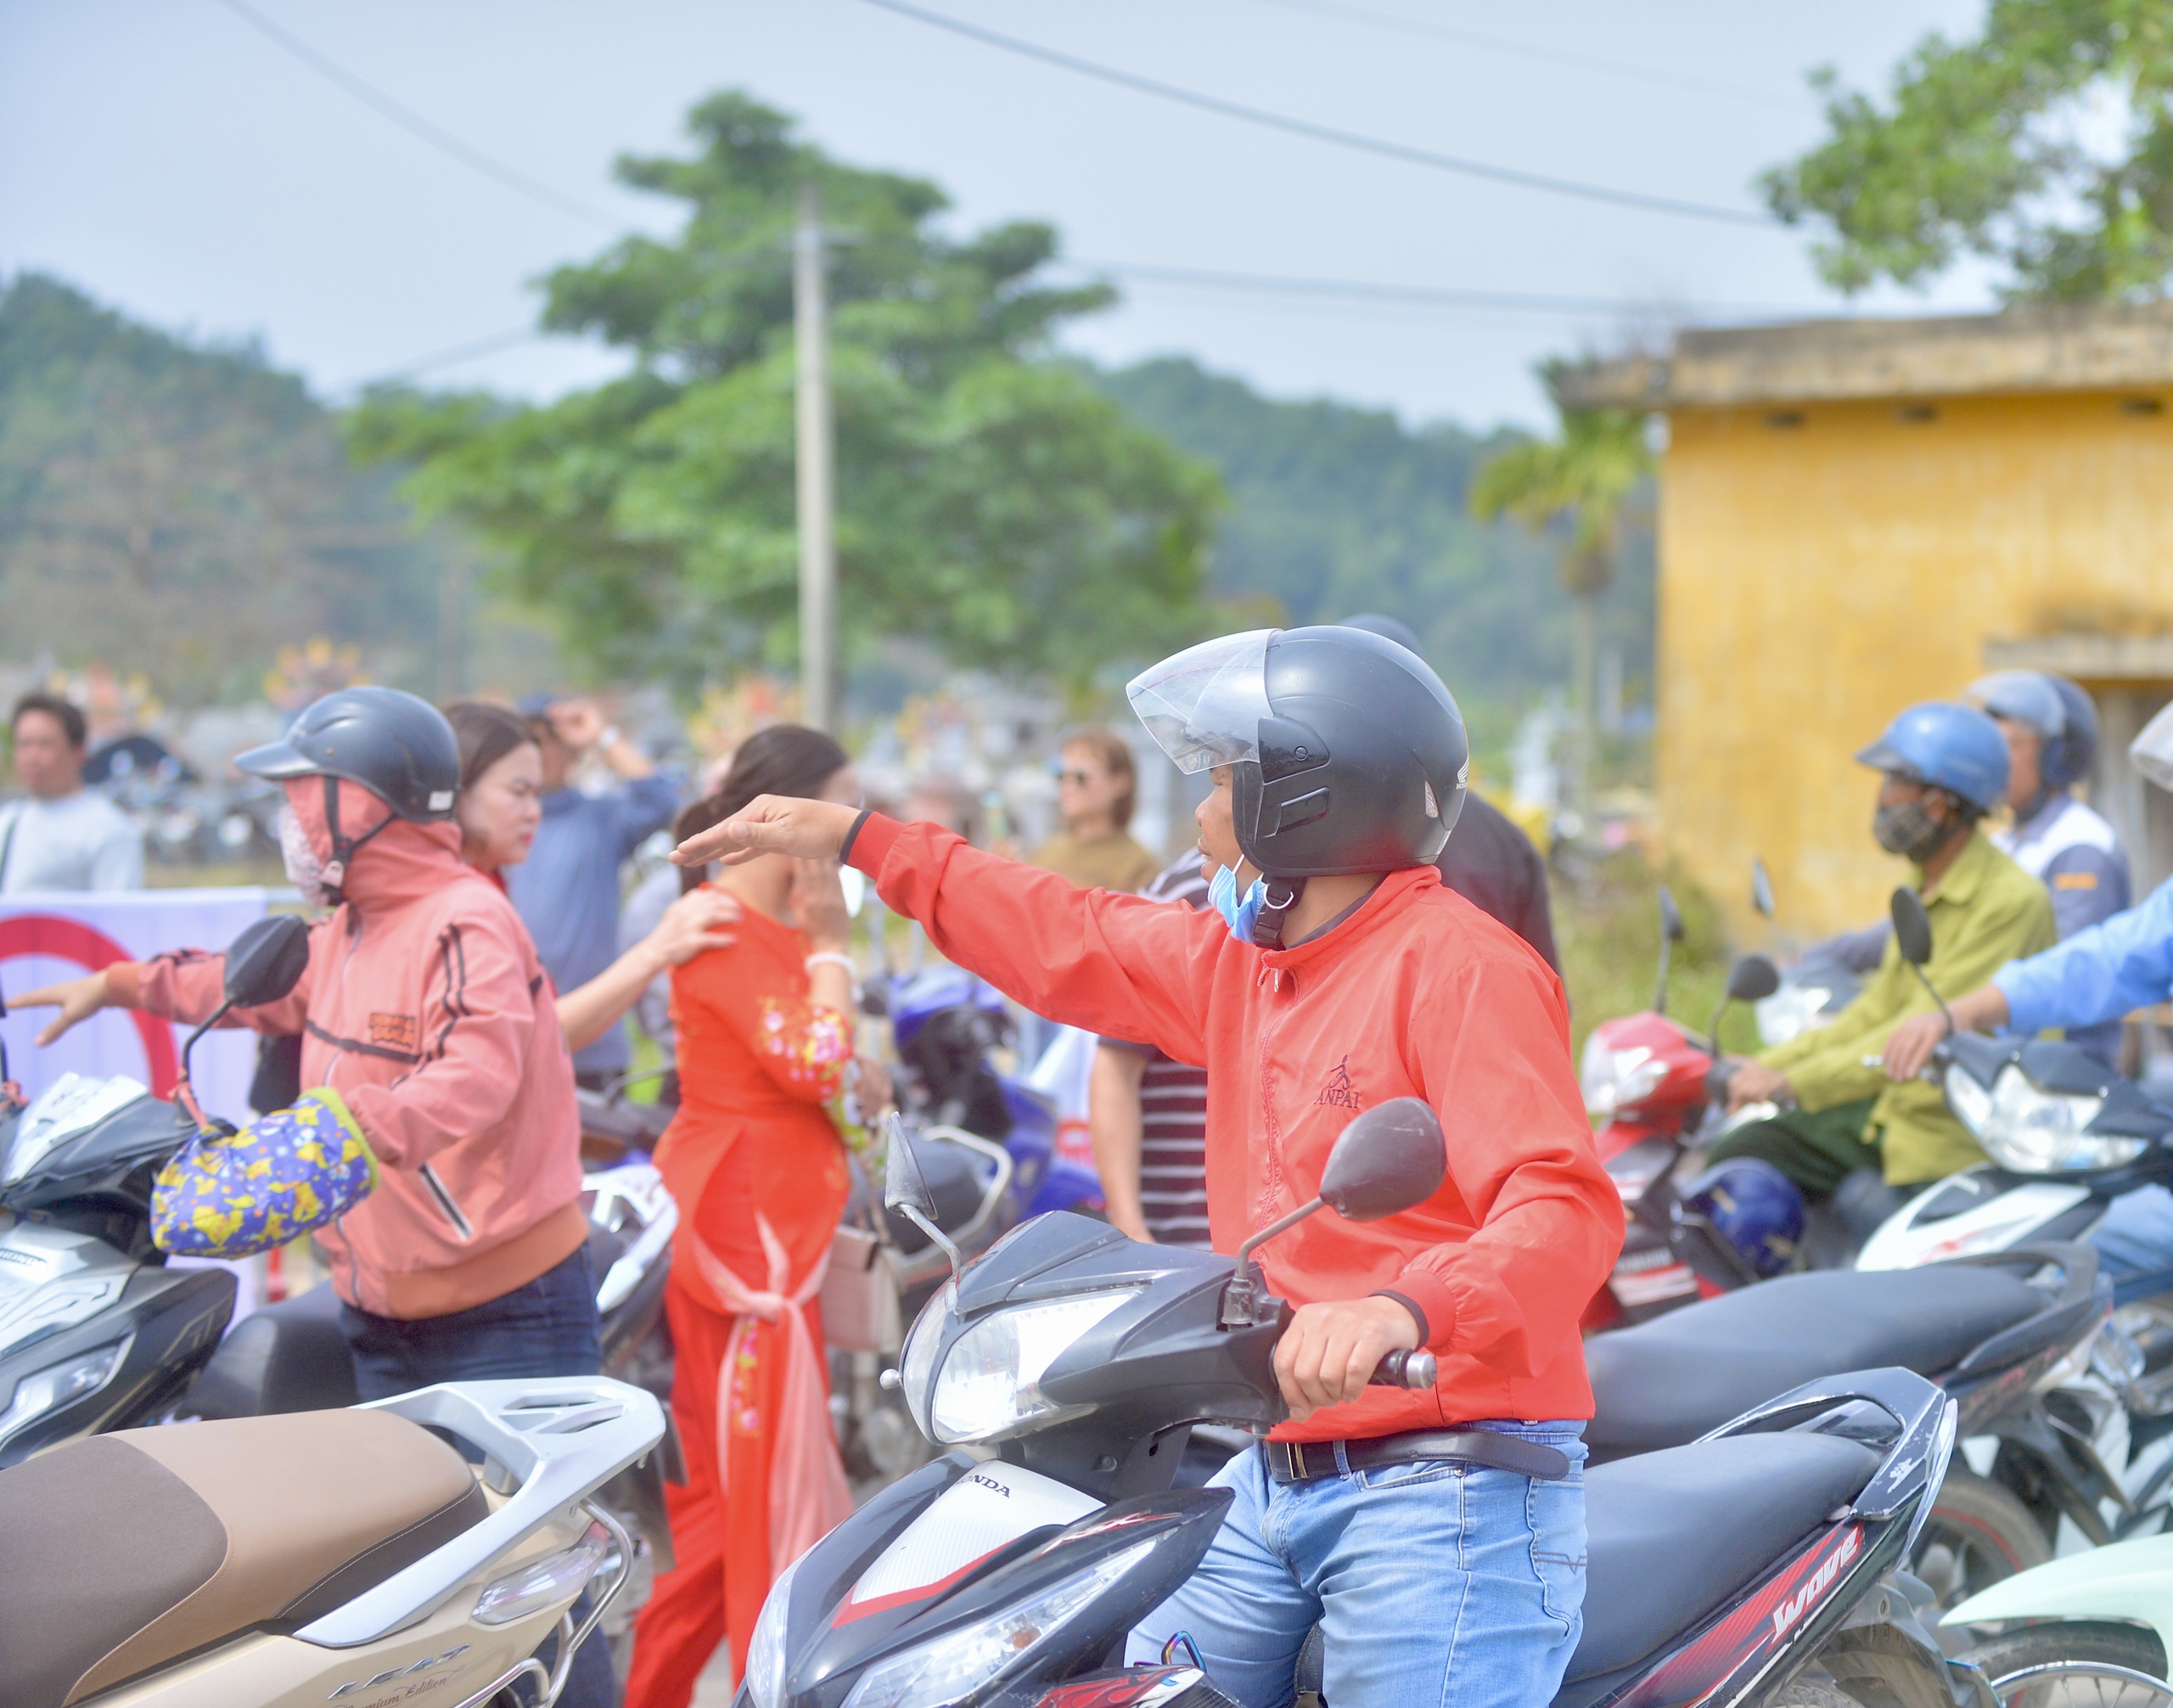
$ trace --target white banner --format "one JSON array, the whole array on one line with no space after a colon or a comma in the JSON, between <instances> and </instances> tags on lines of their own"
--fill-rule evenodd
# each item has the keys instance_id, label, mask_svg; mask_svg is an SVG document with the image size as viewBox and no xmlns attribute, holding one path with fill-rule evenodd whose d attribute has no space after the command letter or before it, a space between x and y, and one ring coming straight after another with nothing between
<instances>
[{"instance_id":1,"label":"white banner","mask_svg":"<svg viewBox=\"0 0 2173 1708\"><path fill-rule=\"evenodd\" d=\"M140 960L166 951L189 947L221 951L242 929L267 913L267 891L254 887L108 892L25 892L0 896L0 997L81 975L118 960ZM171 1090L188 1029L127 1010L109 1010L78 1026L53 1046L39 1049L32 1041L56 1012L48 1009L14 1012L0 1025L9 1073L33 1098L65 1070L95 1076L126 1074L166 1096ZM255 1065L256 1033L222 1029L207 1035L193 1053L193 1084L206 1112L241 1124L250 1118L247 1093Z\"/></svg>"}]
</instances>

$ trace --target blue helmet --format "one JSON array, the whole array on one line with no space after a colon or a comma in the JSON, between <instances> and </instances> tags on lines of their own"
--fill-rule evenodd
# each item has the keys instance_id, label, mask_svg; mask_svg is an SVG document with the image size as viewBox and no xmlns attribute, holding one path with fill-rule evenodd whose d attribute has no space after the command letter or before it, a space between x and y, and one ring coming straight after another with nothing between
<instances>
[{"instance_id":1,"label":"blue helmet","mask_svg":"<svg viewBox=\"0 0 2173 1708\"><path fill-rule=\"evenodd\" d=\"M1684 1208L1704 1216L1760 1278L1770 1278L1788 1267L1803 1236L1805 1220L1805 1200L1800 1188L1774 1165L1752 1157L1721 1162L1686 1185L1682 1200Z\"/></svg>"},{"instance_id":2,"label":"blue helmet","mask_svg":"<svg viewBox=\"0 0 2173 1708\"><path fill-rule=\"evenodd\" d=\"M2071 680L2035 671L2013 669L1995 672L1972 684L1965 698L1996 718L2019 723L2035 733L2041 740L2039 792L2031 801L2014 803L2019 818L2030 817L2047 798L2086 777L2094 764L2098 733L2097 713L2088 694Z\"/></svg>"},{"instance_id":3,"label":"blue helmet","mask_svg":"<svg viewBox=\"0 0 2173 1708\"><path fill-rule=\"evenodd\" d=\"M1970 706L1936 700L1912 706L1895 717L1878 740L1856 755L1860 764L1944 789L1984 813L2001 804L2008 786L2009 761L2005 739L1990 716Z\"/></svg>"}]
</instances>

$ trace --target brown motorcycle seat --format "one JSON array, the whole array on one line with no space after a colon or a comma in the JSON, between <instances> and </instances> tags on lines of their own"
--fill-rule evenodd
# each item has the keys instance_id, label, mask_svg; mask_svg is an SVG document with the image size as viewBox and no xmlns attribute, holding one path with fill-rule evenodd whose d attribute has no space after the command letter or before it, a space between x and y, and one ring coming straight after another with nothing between
<instances>
[{"instance_id":1,"label":"brown motorcycle seat","mask_svg":"<svg viewBox=\"0 0 2173 1708\"><path fill-rule=\"evenodd\" d=\"M250 1629L291 1631L371 1588L488 1515L488 1502L461 1454L423 1428L387 1412L336 1410L129 1430L70 1442L0 1473L0 1649L8 1655L10 1701L29 1708L59 1708Z\"/></svg>"}]
</instances>

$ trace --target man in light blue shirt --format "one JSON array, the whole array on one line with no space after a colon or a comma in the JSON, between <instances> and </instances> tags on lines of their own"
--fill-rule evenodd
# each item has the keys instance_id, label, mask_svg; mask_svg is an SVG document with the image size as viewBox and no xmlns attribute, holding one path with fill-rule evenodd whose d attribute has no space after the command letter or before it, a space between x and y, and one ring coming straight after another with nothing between
<instances>
[{"instance_id":1,"label":"man in light blue shirt","mask_svg":"<svg viewBox=\"0 0 2173 1708\"><path fill-rule=\"evenodd\" d=\"M1985 986L1951 1001L1955 1029L2005 1031L2028 1037L2057 1027L2072 1036L2090 1028L2117 1025L2127 1014L2173 999L2173 879L2168 879L2137 904L2085 928L2047 951L2002 966ZM2153 1185L2118 1198L2092 1237L2122 1303L2173 1288L2173 1194ZM1906 1020L1889 1036L1883 1058L1887 1072L1897 1082L1914 1078L1948 1031L1946 1019L1935 1013ZM2131 763L2151 783L2173 791L2173 704L2152 719L2130 747Z\"/></svg>"},{"instance_id":2,"label":"man in light blue shirt","mask_svg":"<svg viewBox=\"0 0 2173 1708\"><path fill-rule=\"evenodd\" d=\"M559 992L570 992L603 972L617 957L621 867L646 838L669 823L679 804L680 782L676 773L660 773L641 749L606 722L592 702L537 695L521 705L536 733L543 759L542 818L527 860L504 869L508 889ZM573 1057L577 1081L594 1089L627 1068L632 1055L622 1023L618 1023ZM590 795L568 781L581 758L595 751L620 779L617 786Z\"/></svg>"}]
</instances>

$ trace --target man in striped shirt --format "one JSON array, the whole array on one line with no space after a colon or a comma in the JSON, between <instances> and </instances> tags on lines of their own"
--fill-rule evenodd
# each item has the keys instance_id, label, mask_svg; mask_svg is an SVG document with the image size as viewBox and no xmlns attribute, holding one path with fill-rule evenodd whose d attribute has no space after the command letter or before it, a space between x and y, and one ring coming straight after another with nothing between
<instances>
[{"instance_id":1,"label":"man in striped shirt","mask_svg":"<svg viewBox=\"0 0 2173 1708\"><path fill-rule=\"evenodd\" d=\"M1169 1059L1151 1046L1104 1037L1097 1052L1090 1081L1089 1118L1093 1149L1110 1223L1133 1239L1204 1249L1210 1245L1204 1174L1206 1071ZM1188 850L1139 893L1148 898L1204 909L1209 904L1200 854Z\"/></svg>"}]
</instances>

